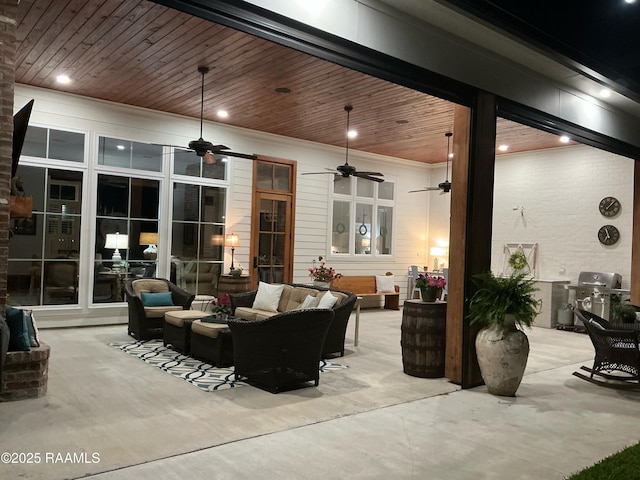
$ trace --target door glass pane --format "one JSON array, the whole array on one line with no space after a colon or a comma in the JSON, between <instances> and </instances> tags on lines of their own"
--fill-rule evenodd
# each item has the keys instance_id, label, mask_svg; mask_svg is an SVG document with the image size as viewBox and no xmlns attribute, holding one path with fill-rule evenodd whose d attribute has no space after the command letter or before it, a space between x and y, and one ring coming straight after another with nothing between
<instances>
[{"instance_id":1,"label":"door glass pane","mask_svg":"<svg viewBox=\"0 0 640 480\"><path fill-rule=\"evenodd\" d=\"M381 206L383 207L378 207L377 216L377 234L376 243L377 253L382 254L392 254L392 244L393 234L392 230L393 222L393 207Z\"/></svg>"},{"instance_id":2,"label":"door glass pane","mask_svg":"<svg viewBox=\"0 0 640 480\"><path fill-rule=\"evenodd\" d=\"M258 264L259 266L259 276L261 280L268 279L272 282L281 282L284 274L285 250L286 241L285 237L286 229L286 213L287 205L285 201L272 200L262 199L260 203L260 229L258 250L259 250Z\"/></svg>"},{"instance_id":3,"label":"door glass pane","mask_svg":"<svg viewBox=\"0 0 640 480\"><path fill-rule=\"evenodd\" d=\"M256 184L259 189L271 190L273 187L273 165L269 164L258 162L257 169L257 178Z\"/></svg>"},{"instance_id":4,"label":"door glass pane","mask_svg":"<svg viewBox=\"0 0 640 480\"><path fill-rule=\"evenodd\" d=\"M274 166L274 190L289 191L290 187L289 181L290 177L290 167L286 166Z\"/></svg>"},{"instance_id":5,"label":"door glass pane","mask_svg":"<svg viewBox=\"0 0 640 480\"><path fill-rule=\"evenodd\" d=\"M333 208L332 235L332 253L349 253L350 219L350 202L333 201Z\"/></svg>"}]
</instances>

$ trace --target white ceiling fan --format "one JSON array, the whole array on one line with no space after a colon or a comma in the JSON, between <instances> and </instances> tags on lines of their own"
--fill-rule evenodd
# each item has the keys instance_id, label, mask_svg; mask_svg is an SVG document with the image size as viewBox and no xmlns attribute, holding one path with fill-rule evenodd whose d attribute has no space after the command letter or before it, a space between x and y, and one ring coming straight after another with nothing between
<instances>
[{"instance_id":1,"label":"white ceiling fan","mask_svg":"<svg viewBox=\"0 0 640 480\"><path fill-rule=\"evenodd\" d=\"M450 150L450 139L452 135L452 132L448 132L444 134L447 138L447 155L446 174L444 182L439 183L437 187L426 187L423 189L409 191L408 193L411 193L427 191L434 191L441 190L441 194L445 193L449 193L451 189L451 183L448 179L449 168Z\"/></svg>"}]
</instances>

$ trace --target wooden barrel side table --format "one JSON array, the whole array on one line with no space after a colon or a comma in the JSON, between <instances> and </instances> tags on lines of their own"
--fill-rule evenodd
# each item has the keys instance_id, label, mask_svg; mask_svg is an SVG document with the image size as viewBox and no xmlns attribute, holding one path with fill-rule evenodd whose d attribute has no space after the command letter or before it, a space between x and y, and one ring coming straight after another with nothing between
<instances>
[{"instance_id":1,"label":"wooden barrel side table","mask_svg":"<svg viewBox=\"0 0 640 480\"><path fill-rule=\"evenodd\" d=\"M220 275L218 286L218 296L225 294L239 293L246 292L251 290L251 277L247 275L235 276L227 274Z\"/></svg>"},{"instance_id":2,"label":"wooden barrel side table","mask_svg":"<svg viewBox=\"0 0 640 480\"><path fill-rule=\"evenodd\" d=\"M424 302L420 300L406 300L404 304L401 331L401 338L402 356L404 373L413 376L425 378L439 378L444 377L446 337L446 302Z\"/></svg>"}]
</instances>

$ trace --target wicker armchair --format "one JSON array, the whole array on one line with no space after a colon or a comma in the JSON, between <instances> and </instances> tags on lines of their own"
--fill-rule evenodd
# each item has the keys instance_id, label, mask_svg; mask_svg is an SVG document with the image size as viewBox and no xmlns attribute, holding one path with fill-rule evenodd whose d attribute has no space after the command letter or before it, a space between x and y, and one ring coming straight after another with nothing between
<instances>
[{"instance_id":1,"label":"wicker armchair","mask_svg":"<svg viewBox=\"0 0 640 480\"><path fill-rule=\"evenodd\" d=\"M334 289L330 290L345 294L347 298L342 301L339 305L333 307L334 317L328 332L326 338L322 351L322 358L326 358L337 355L344 356L344 348L346 332L350 316L357 300L357 296L351 292ZM252 307L258 290L254 290L249 292L230 294L230 300L233 313L237 307ZM303 287L310 288L308 284L289 284L294 287ZM319 287L312 287L313 288L320 291L325 291L330 289Z\"/></svg>"},{"instance_id":2,"label":"wicker armchair","mask_svg":"<svg viewBox=\"0 0 640 480\"><path fill-rule=\"evenodd\" d=\"M193 301L196 296L181 289L168 280L159 278L128 279L124 286L125 295L128 305L129 320L128 327L128 334L139 340L143 340L155 338L163 338L164 312L174 310L189 310ZM143 291L155 293L171 291L173 306L144 307L140 295Z\"/></svg>"},{"instance_id":3,"label":"wicker armchair","mask_svg":"<svg viewBox=\"0 0 640 480\"><path fill-rule=\"evenodd\" d=\"M579 372L574 372L575 376L603 386L617 388L636 389L640 388L640 349L639 345L640 329L631 329L620 329L594 314L580 309L575 309L576 315L584 324L595 350L595 356L592 368L582 366L581 369L590 372L589 377Z\"/></svg>"},{"instance_id":4,"label":"wicker armchair","mask_svg":"<svg viewBox=\"0 0 640 480\"><path fill-rule=\"evenodd\" d=\"M286 312L275 315L264 320L248 321L237 319L229 319L228 324L233 341L235 378L245 377L248 382L275 393L299 387L305 382L313 381L316 387L319 383L319 366L323 344L334 316L333 309L306 309Z\"/></svg>"}]
</instances>

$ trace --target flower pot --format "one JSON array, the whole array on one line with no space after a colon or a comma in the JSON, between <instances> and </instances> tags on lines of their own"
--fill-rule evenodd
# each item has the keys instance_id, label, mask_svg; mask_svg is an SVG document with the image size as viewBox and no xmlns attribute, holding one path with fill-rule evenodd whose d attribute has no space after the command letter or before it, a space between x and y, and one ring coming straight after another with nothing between
<instances>
[{"instance_id":1,"label":"flower pot","mask_svg":"<svg viewBox=\"0 0 640 480\"><path fill-rule=\"evenodd\" d=\"M323 288L327 288L328 290L330 286L330 282L326 282L314 280L313 282L313 286Z\"/></svg>"},{"instance_id":2,"label":"flower pot","mask_svg":"<svg viewBox=\"0 0 640 480\"><path fill-rule=\"evenodd\" d=\"M438 296L439 290L437 287L421 287L420 289L422 301L427 302L435 302Z\"/></svg>"},{"instance_id":3,"label":"flower pot","mask_svg":"<svg viewBox=\"0 0 640 480\"><path fill-rule=\"evenodd\" d=\"M475 341L477 357L482 377L488 389L489 393L502 396L514 396L523 378L529 351L529 343L526 334L515 326L514 318L508 315L505 319L505 326L493 325L482 329L478 334Z\"/></svg>"}]
</instances>

